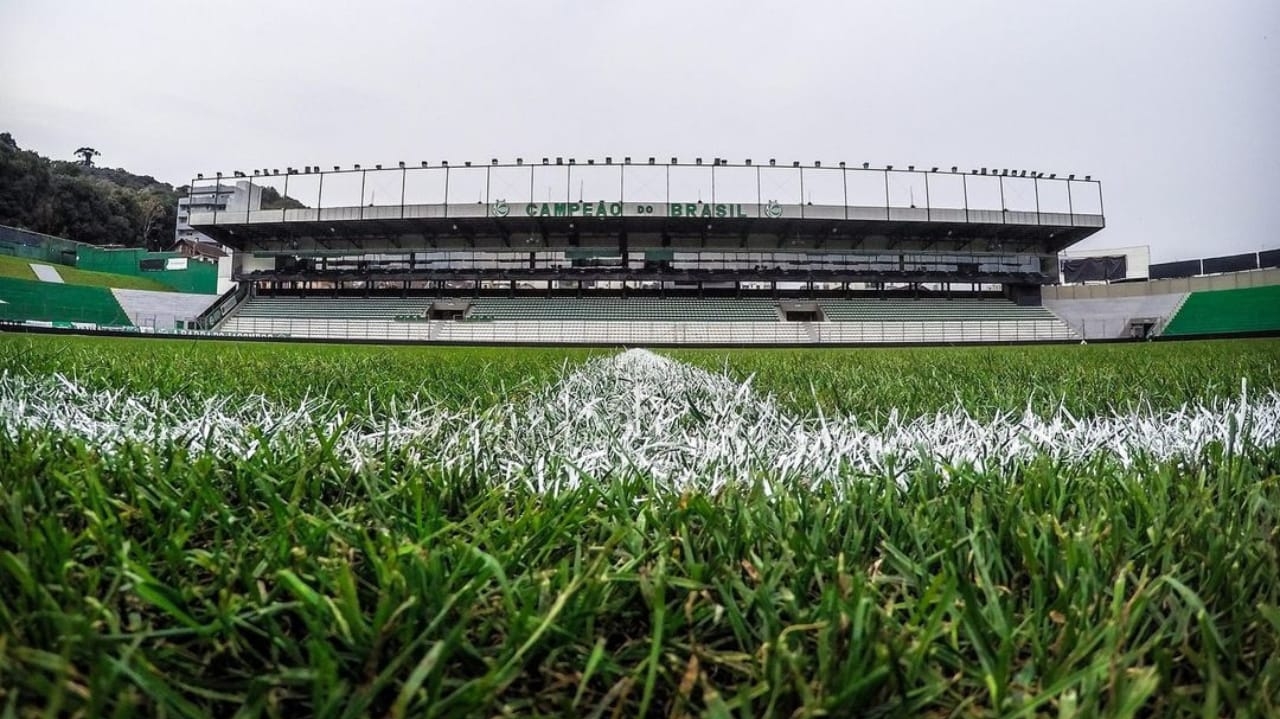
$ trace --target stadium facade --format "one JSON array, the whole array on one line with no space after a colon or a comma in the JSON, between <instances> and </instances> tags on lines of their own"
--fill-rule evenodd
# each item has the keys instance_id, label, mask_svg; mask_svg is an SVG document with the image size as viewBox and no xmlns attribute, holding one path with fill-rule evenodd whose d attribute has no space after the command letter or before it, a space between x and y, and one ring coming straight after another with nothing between
<instances>
[{"instance_id":1,"label":"stadium facade","mask_svg":"<svg viewBox=\"0 0 1280 719\"><path fill-rule=\"evenodd\" d=\"M281 207L191 213L190 225L236 251L235 277L265 313L259 320L289 320L285 325L309 334L321 319L336 337L352 331L349 324L334 332L335 320L363 320L365 332L373 323L450 320L405 339L515 340L533 321L599 324L603 326L560 326L569 341L633 341L635 327L623 331L621 321L668 323L653 335L676 343L778 342L813 340L815 333L848 340L853 328L865 339L869 322L1004 321L1010 308L1041 309L1041 287L1058 281L1058 253L1105 227L1100 184L1090 177L982 168L967 171L723 160L660 163L542 158L539 163L423 164L321 171L319 167L256 172L193 180L193 192L217 192L224 184L250 183L282 198ZM1009 338L1000 330L959 332L974 339L1072 339L1057 327ZM894 299L897 313L878 318L866 301ZM970 312L944 312L939 302L970 301ZM248 323L248 327L270 331L281 323ZM361 316L360 309L381 302L377 311ZM544 323L536 337L555 336Z\"/></svg>"}]
</instances>

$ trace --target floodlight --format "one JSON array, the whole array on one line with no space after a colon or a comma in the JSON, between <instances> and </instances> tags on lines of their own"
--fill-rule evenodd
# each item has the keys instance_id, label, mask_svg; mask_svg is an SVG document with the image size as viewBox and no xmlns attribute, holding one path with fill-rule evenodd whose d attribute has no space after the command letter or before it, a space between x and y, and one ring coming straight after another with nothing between
<instances>
[{"instance_id":1,"label":"floodlight","mask_svg":"<svg viewBox=\"0 0 1280 719\"><path fill-rule=\"evenodd\" d=\"M1086 181L1091 181L1091 175L1086 175L1085 178Z\"/></svg>"},{"instance_id":2,"label":"floodlight","mask_svg":"<svg viewBox=\"0 0 1280 719\"><path fill-rule=\"evenodd\" d=\"M655 164L655 157L649 157L648 160L648 164L653 165Z\"/></svg>"},{"instance_id":3,"label":"floodlight","mask_svg":"<svg viewBox=\"0 0 1280 719\"><path fill-rule=\"evenodd\" d=\"M594 165L594 159L588 159L587 162L588 165Z\"/></svg>"},{"instance_id":4,"label":"floodlight","mask_svg":"<svg viewBox=\"0 0 1280 719\"><path fill-rule=\"evenodd\" d=\"M797 161L793 161L793 167L794 167L798 168L800 165L801 164Z\"/></svg>"},{"instance_id":5,"label":"floodlight","mask_svg":"<svg viewBox=\"0 0 1280 719\"><path fill-rule=\"evenodd\" d=\"M671 164L678 164L678 158L673 156L671 159Z\"/></svg>"},{"instance_id":6,"label":"floodlight","mask_svg":"<svg viewBox=\"0 0 1280 719\"><path fill-rule=\"evenodd\" d=\"M399 161L398 164L399 168L404 169L405 167L405 162L403 161Z\"/></svg>"},{"instance_id":7,"label":"floodlight","mask_svg":"<svg viewBox=\"0 0 1280 719\"><path fill-rule=\"evenodd\" d=\"M908 167L908 171L912 171L912 173L915 169L915 166L913 165L909 165Z\"/></svg>"},{"instance_id":8,"label":"floodlight","mask_svg":"<svg viewBox=\"0 0 1280 719\"><path fill-rule=\"evenodd\" d=\"M610 156L606 156L605 160L605 164L610 165L612 164L612 157Z\"/></svg>"},{"instance_id":9,"label":"floodlight","mask_svg":"<svg viewBox=\"0 0 1280 719\"><path fill-rule=\"evenodd\" d=\"M1052 179L1056 179L1056 173L1050 173L1049 178Z\"/></svg>"},{"instance_id":10,"label":"floodlight","mask_svg":"<svg viewBox=\"0 0 1280 719\"><path fill-rule=\"evenodd\" d=\"M333 171L337 172L340 171L340 166L335 165L333 169Z\"/></svg>"},{"instance_id":11,"label":"floodlight","mask_svg":"<svg viewBox=\"0 0 1280 719\"><path fill-rule=\"evenodd\" d=\"M1074 175L1076 174L1071 174L1068 176L1068 180L1074 180L1076 176Z\"/></svg>"},{"instance_id":12,"label":"floodlight","mask_svg":"<svg viewBox=\"0 0 1280 719\"><path fill-rule=\"evenodd\" d=\"M893 165L887 165L885 169L887 170L885 171L892 171L893 169Z\"/></svg>"},{"instance_id":13,"label":"floodlight","mask_svg":"<svg viewBox=\"0 0 1280 719\"><path fill-rule=\"evenodd\" d=\"M702 159L701 157L697 157L695 161L696 165L702 165Z\"/></svg>"},{"instance_id":14,"label":"floodlight","mask_svg":"<svg viewBox=\"0 0 1280 719\"><path fill-rule=\"evenodd\" d=\"M934 173L938 172L939 167L932 167L930 171Z\"/></svg>"},{"instance_id":15,"label":"floodlight","mask_svg":"<svg viewBox=\"0 0 1280 719\"><path fill-rule=\"evenodd\" d=\"M376 164L375 167L376 170L381 170L383 169L381 164Z\"/></svg>"},{"instance_id":16,"label":"floodlight","mask_svg":"<svg viewBox=\"0 0 1280 719\"><path fill-rule=\"evenodd\" d=\"M517 156L516 160L516 164L518 165L522 165L523 163L523 159Z\"/></svg>"},{"instance_id":17,"label":"floodlight","mask_svg":"<svg viewBox=\"0 0 1280 719\"><path fill-rule=\"evenodd\" d=\"M752 164L752 160L749 158L748 157L745 161L745 165L749 166Z\"/></svg>"},{"instance_id":18,"label":"floodlight","mask_svg":"<svg viewBox=\"0 0 1280 719\"><path fill-rule=\"evenodd\" d=\"M464 166L467 167L471 167L472 164L471 161L464 161Z\"/></svg>"},{"instance_id":19,"label":"floodlight","mask_svg":"<svg viewBox=\"0 0 1280 719\"><path fill-rule=\"evenodd\" d=\"M773 158L772 157L769 161L770 166L775 166L776 164L776 160Z\"/></svg>"},{"instance_id":20,"label":"floodlight","mask_svg":"<svg viewBox=\"0 0 1280 719\"><path fill-rule=\"evenodd\" d=\"M568 161L570 165L576 164L576 162L575 158L569 158L569 161Z\"/></svg>"},{"instance_id":21,"label":"floodlight","mask_svg":"<svg viewBox=\"0 0 1280 719\"><path fill-rule=\"evenodd\" d=\"M983 167L982 169L981 167L981 173L982 175L986 175L987 173L987 168Z\"/></svg>"},{"instance_id":22,"label":"floodlight","mask_svg":"<svg viewBox=\"0 0 1280 719\"><path fill-rule=\"evenodd\" d=\"M814 167L816 168L820 168L821 166L821 162L816 160L814 162Z\"/></svg>"},{"instance_id":23,"label":"floodlight","mask_svg":"<svg viewBox=\"0 0 1280 719\"><path fill-rule=\"evenodd\" d=\"M356 164L353 166L355 170L360 170L361 168L362 167L358 164Z\"/></svg>"},{"instance_id":24,"label":"floodlight","mask_svg":"<svg viewBox=\"0 0 1280 719\"><path fill-rule=\"evenodd\" d=\"M840 161L838 164L841 169L845 168L846 164L844 161Z\"/></svg>"},{"instance_id":25,"label":"floodlight","mask_svg":"<svg viewBox=\"0 0 1280 719\"><path fill-rule=\"evenodd\" d=\"M260 172L260 171L256 169L253 171L254 177L259 176Z\"/></svg>"},{"instance_id":26,"label":"floodlight","mask_svg":"<svg viewBox=\"0 0 1280 719\"><path fill-rule=\"evenodd\" d=\"M223 173L220 171L219 171L215 173L217 178L221 178Z\"/></svg>"},{"instance_id":27,"label":"floodlight","mask_svg":"<svg viewBox=\"0 0 1280 719\"><path fill-rule=\"evenodd\" d=\"M955 173L958 171L958 167L956 166L952 166L951 168L951 172L954 173Z\"/></svg>"},{"instance_id":28,"label":"floodlight","mask_svg":"<svg viewBox=\"0 0 1280 719\"><path fill-rule=\"evenodd\" d=\"M498 159L494 158L491 159L491 164L494 165L500 164L498 162Z\"/></svg>"},{"instance_id":29,"label":"floodlight","mask_svg":"<svg viewBox=\"0 0 1280 719\"><path fill-rule=\"evenodd\" d=\"M204 178L203 174L199 173L197 175L197 179L204 179Z\"/></svg>"},{"instance_id":30,"label":"floodlight","mask_svg":"<svg viewBox=\"0 0 1280 719\"><path fill-rule=\"evenodd\" d=\"M631 164L631 158L632 157L628 156L624 158L624 163L627 164Z\"/></svg>"},{"instance_id":31,"label":"floodlight","mask_svg":"<svg viewBox=\"0 0 1280 719\"><path fill-rule=\"evenodd\" d=\"M556 165L563 165L563 157L557 156L556 159Z\"/></svg>"}]
</instances>

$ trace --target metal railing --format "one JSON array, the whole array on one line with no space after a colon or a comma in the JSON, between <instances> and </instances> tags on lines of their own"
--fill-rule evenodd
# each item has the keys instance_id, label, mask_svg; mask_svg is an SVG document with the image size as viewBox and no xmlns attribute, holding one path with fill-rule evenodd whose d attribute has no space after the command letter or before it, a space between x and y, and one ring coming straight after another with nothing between
<instances>
[{"instance_id":1,"label":"metal railing","mask_svg":"<svg viewBox=\"0 0 1280 719\"><path fill-rule=\"evenodd\" d=\"M283 337L428 342L552 344L578 343L643 345L648 344L800 345L815 344L929 344L1007 342L1039 342L1079 340L1080 336L1067 324L1057 319L1015 320L942 320L833 322L727 322L563 321L424 322L348 319L249 318L233 317L224 324L217 334L262 337Z\"/></svg>"}]
</instances>

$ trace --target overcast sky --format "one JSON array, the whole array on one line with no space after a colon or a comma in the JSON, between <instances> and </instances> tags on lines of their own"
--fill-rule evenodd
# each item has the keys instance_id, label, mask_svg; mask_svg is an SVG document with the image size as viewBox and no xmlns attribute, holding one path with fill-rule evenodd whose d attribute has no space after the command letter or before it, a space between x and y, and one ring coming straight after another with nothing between
<instances>
[{"instance_id":1,"label":"overcast sky","mask_svg":"<svg viewBox=\"0 0 1280 719\"><path fill-rule=\"evenodd\" d=\"M722 157L906 165L1016 168L1091 175L1102 180L1108 226L1084 247L1150 245L1154 262L1280 247L1280 2L1270 0L1207 2L1051 1L822 2L393 2L213 0L206 2L0 0L0 131L11 131L21 146L64 160L83 144L102 151L98 162L183 185L196 173L309 164L336 165L551 156Z\"/></svg>"}]
</instances>

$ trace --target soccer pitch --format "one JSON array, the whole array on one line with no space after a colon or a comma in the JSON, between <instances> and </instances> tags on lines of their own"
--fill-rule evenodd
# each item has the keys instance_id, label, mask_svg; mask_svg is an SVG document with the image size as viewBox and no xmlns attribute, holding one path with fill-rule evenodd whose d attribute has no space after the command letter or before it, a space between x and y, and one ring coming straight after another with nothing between
<instances>
[{"instance_id":1,"label":"soccer pitch","mask_svg":"<svg viewBox=\"0 0 1280 719\"><path fill-rule=\"evenodd\" d=\"M385 347L0 336L0 702L18 711L89 715L461 716L1262 715L1280 712L1280 340L1070 346L814 350L675 351Z\"/></svg>"}]
</instances>

